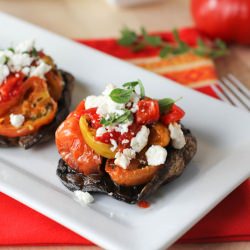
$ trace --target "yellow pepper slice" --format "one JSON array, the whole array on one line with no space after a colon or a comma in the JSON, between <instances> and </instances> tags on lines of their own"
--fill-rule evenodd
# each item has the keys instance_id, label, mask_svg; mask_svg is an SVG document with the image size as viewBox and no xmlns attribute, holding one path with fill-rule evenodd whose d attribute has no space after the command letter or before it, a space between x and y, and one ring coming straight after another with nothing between
<instances>
[{"instance_id":1,"label":"yellow pepper slice","mask_svg":"<svg viewBox=\"0 0 250 250\"><path fill-rule=\"evenodd\" d=\"M85 141L88 145L90 147L98 154L106 158L110 159L114 159L115 157L116 151L112 152L111 149L112 145L110 144L106 144L95 140L95 129L89 128L88 123L85 116L81 116L79 123L80 129L83 137Z\"/></svg>"}]
</instances>

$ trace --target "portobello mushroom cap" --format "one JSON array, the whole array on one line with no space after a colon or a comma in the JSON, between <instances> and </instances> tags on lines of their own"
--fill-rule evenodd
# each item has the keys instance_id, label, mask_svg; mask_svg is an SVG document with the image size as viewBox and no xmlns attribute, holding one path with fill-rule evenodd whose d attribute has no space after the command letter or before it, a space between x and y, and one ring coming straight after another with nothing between
<instances>
[{"instance_id":1,"label":"portobello mushroom cap","mask_svg":"<svg viewBox=\"0 0 250 250\"><path fill-rule=\"evenodd\" d=\"M64 83L64 87L61 98L59 99L58 104L58 109L55 117L51 123L42 127L36 132L32 134L25 136L18 137L12 138L0 135L0 147L7 147L20 146L24 148L24 149L28 149L34 146L35 145L46 142L53 138L54 138L55 132L57 128L63 121L67 116L69 113L69 109L71 102L71 96L73 88L74 77L69 73L62 70L59 70L63 78Z\"/></svg>"},{"instance_id":2,"label":"portobello mushroom cap","mask_svg":"<svg viewBox=\"0 0 250 250\"><path fill-rule=\"evenodd\" d=\"M188 129L182 127L186 140L186 144L181 150L174 149L171 145L166 148L168 152L168 156L165 163L161 169L159 169L151 181L143 185L129 187L117 185L117 184L113 182L109 175L103 170L102 174L94 174L86 176L81 173L74 170L69 166L61 159L59 161L57 170L57 174L63 183L69 190L73 191L80 190L86 192L98 192L108 194L116 199L121 200L125 202L133 204L139 201L147 198L159 189L163 185L172 181L176 178L182 174L185 168L195 154L197 150L197 142L195 138ZM104 161L101 169L104 169L105 162Z\"/></svg>"}]
</instances>

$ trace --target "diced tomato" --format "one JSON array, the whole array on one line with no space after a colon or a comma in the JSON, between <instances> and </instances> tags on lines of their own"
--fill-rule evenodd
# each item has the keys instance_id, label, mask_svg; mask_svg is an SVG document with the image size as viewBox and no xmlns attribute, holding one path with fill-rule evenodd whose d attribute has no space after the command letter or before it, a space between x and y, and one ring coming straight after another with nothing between
<instances>
[{"instance_id":1,"label":"diced tomato","mask_svg":"<svg viewBox=\"0 0 250 250\"><path fill-rule=\"evenodd\" d=\"M121 134L119 132L113 131L111 132L107 132L102 135L103 136L96 137L94 138L98 141L108 144L110 144L110 140L113 139L116 141L118 141L119 138Z\"/></svg>"},{"instance_id":2,"label":"diced tomato","mask_svg":"<svg viewBox=\"0 0 250 250\"><path fill-rule=\"evenodd\" d=\"M120 150L122 150L126 148L128 148L130 147L130 143L132 138L135 137L135 136L141 128L141 125L134 123L130 126L129 125L128 132L126 132L120 135L118 139L118 145Z\"/></svg>"},{"instance_id":3,"label":"diced tomato","mask_svg":"<svg viewBox=\"0 0 250 250\"><path fill-rule=\"evenodd\" d=\"M15 73L17 74L12 74L8 76L6 80L1 84L0 85L0 103L1 107L0 111L0 115L3 115L9 109L17 104L22 97L24 86L23 85L24 75L21 73Z\"/></svg>"},{"instance_id":4,"label":"diced tomato","mask_svg":"<svg viewBox=\"0 0 250 250\"><path fill-rule=\"evenodd\" d=\"M15 73L17 74L12 74L8 76L6 80L0 85L0 101L3 100L4 100L16 95L18 93L19 87L22 84L24 76L22 73Z\"/></svg>"},{"instance_id":5,"label":"diced tomato","mask_svg":"<svg viewBox=\"0 0 250 250\"><path fill-rule=\"evenodd\" d=\"M165 114L161 116L161 121L166 125L167 125L173 122L177 122L181 120L184 117L185 113L180 107L174 104L172 107L172 108L169 113Z\"/></svg>"},{"instance_id":6,"label":"diced tomato","mask_svg":"<svg viewBox=\"0 0 250 250\"><path fill-rule=\"evenodd\" d=\"M160 114L159 105L157 100L147 99L145 99L138 102L138 110L136 113L136 123L141 124L150 124L154 122L159 120L160 116Z\"/></svg>"},{"instance_id":7,"label":"diced tomato","mask_svg":"<svg viewBox=\"0 0 250 250\"><path fill-rule=\"evenodd\" d=\"M1 118L0 129L0 135L11 137L16 137L28 135L37 131L41 127L45 125L50 123L54 118L57 111L57 104L49 94L47 86L45 80L37 77L31 77L23 83L23 91L22 89L23 96L20 102L16 106L10 108L7 113L0 117ZM17 128L12 125L10 121L10 113L17 114L21 114L25 116L25 122L21 126Z\"/></svg>"},{"instance_id":8,"label":"diced tomato","mask_svg":"<svg viewBox=\"0 0 250 250\"><path fill-rule=\"evenodd\" d=\"M79 121L78 117L74 115L75 111L70 114L62 124L58 128L55 135L55 139L58 151L65 162L72 168L86 175L99 172L99 166L101 165L102 159L100 155L96 154L94 150L89 147L83 138L79 125Z\"/></svg>"},{"instance_id":9,"label":"diced tomato","mask_svg":"<svg viewBox=\"0 0 250 250\"><path fill-rule=\"evenodd\" d=\"M97 108L91 108L89 109L88 109L82 112L82 115L86 115L88 120L90 123L91 127L97 129L102 126L100 123L100 115L96 114Z\"/></svg>"},{"instance_id":10,"label":"diced tomato","mask_svg":"<svg viewBox=\"0 0 250 250\"><path fill-rule=\"evenodd\" d=\"M85 100L82 100L78 105L74 111L72 113L73 115L80 119L80 117L84 114L85 110Z\"/></svg>"}]
</instances>

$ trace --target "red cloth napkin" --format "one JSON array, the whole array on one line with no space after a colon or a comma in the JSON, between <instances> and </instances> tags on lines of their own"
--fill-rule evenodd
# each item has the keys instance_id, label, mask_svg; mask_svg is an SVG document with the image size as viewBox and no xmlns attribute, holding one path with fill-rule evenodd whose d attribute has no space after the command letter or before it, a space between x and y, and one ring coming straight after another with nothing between
<instances>
[{"instance_id":1,"label":"red cloth napkin","mask_svg":"<svg viewBox=\"0 0 250 250\"><path fill-rule=\"evenodd\" d=\"M1 193L0 194L0 245L59 245L63 244L74 245L78 244L85 245L90 245L94 244L37 212L13 199ZM158 73L159 69L162 75L173 79L189 87L192 87L204 93L217 97L215 93L212 91L211 84L215 82L216 76L213 64L210 59L202 58L198 58L193 55L183 55L175 57L169 60L159 60L155 58L159 50L153 48L149 48L136 54L131 52L129 49L119 46L114 39L78 41L117 57L121 58ZM178 242L186 242L190 243L199 242L250 241L250 180L247 180L234 191L206 216L182 237ZM180 37L191 45L195 45L197 37L200 35L195 29L183 29L180 32ZM164 40L173 41L172 35L169 32L159 33ZM191 65L193 61L197 61L195 65ZM143 62L147 59L147 63ZM184 68L186 70L179 70Z\"/></svg>"}]
</instances>

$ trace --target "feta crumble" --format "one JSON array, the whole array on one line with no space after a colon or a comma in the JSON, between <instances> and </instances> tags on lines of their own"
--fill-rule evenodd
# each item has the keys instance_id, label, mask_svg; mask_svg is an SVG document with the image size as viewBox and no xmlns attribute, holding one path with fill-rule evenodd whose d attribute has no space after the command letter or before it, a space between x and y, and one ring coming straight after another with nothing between
<instances>
[{"instance_id":1,"label":"feta crumble","mask_svg":"<svg viewBox=\"0 0 250 250\"><path fill-rule=\"evenodd\" d=\"M26 40L19 44L15 47L15 51L18 53L30 52L35 46L35 40L33 39L28 39L30 40Z\"/></svg>"},{"instance_id":2,"label":"feta crumble","mask_svg":"<svg viewBox=\"0 0 250 250\"><path fill-rule=\"evenodd\" d=\"M133 149L126 148L128 149L124 149L123 152L117 152L115 156L115 160L114 163L124 169L125 169L129 166L130 162L134 157L135 159L136 153Z\"/></svg>"},{"instance_id":3,"label":"feta crumble","mask_svg":"<svg viewBox=\"0 0 250 250\"><path fill-rule=\"evenodd\" d=\"M17 128L21 127L25 120L25 117L21 114L10 114L10 121L11 125Z\"/></svg>"},{"instance_id":4,"label":"feta crumble","mask_svg":"<svg viewBox=\"0 0 250 250\"><path fill-rule=\"evenodd\" d=\"M145 156L146 154L147 161L149 166L157 166L165 163L167 156L167 150L165 148L158 145L152 145L146 152Z\"/></svg>"},{"instance_id":5,"label":"feta crumble","mask_svg":"<svg viewBox=\"0 0 250 250\"><path fill-rule=\"evenodd\" d=\"M131 110L132 113L136 113L136 112L138 109L138 103L140 99L140 97L137 93L133 93L132 97L131 98L132 104L133 102Z\"/></svg>"},{"instance_id":6,"label":"feta crumble","mask_svg":"<svg viewBox=\"0 0 250 250\"><path fill-rule=\"evenodd\" d=\"M0 85L7 78L10 73L22 72L26 76L37 76L43 78L46 73L51 69L51 66L47 64L42 60L38 57L32 53L28 53L34 50L37 51L35 45L35 40L27 40L10 49L0 50Z\"/></svg>"},{"instance_id":7,"label":"feta crumble","mask_svg":"<svg viewBox=\"0 0 250 250\"><path fill-rule=\"evenodd\" d=\"M96 137L100 137L108 131L104 128L106 127L99 127L96 131Z\"/></svg>"},{"instance_id":8,"label":"feta crumble","mask_svg":"<svg viewBox=\"0 0 250 250\"><path fill-rule=\"evenodd\" d=\"M186 144L185 137L181 128L180 124L179 124L175 122L174 123L170 123L168 127L170 132L170 137L172 140L172 144L174 148L179 149L183 148L185 145Z\"/></svg>"},{"instance_id":9,"label":"feta crumble","mask_svg":"<svg viewBox=\"0 0 250 250\"><path fill-rule=\"evenodd\" d=\"M110 139L110 142L112 146L110 149L113 153L114 152L118 146L116 141L114 139Z\"/></svg>"},{"instance_id":10,"label":"feta crumble","mask_svg":"<svg viewBox=\"0 0 250 250\"><path fill-rule=\"evenodd\" d=\"M141 130L137 133L135 137L132 138L130 145L131 147L134 151L139 153L147 144L148 140L148 138L150 131L144 124L141 128Z\"/></svg>"},{"instance_id":11,"label":"feta crumble","mask_svg":"<svg viewBox=\"0 0 250 250\"><path fill-rule=\"evenodd\" d=\"M39 62L38 66L34 67L31 67L30 74L30 76L36 76L42 78L44 78L44 76L51 68L52 67L41 60L39 60Z\"/></svg>"},{"instance_id":12,"label":"feta crumble","mask_svg":"<svg viewBox=\"0 0 250 250\"><path fill-rule=\"evenodd\" d=\"M122 145L123 144L129 143L129 140L127 139L123 139L122 141Z\"/></svg>"},{"instance_id":13,"label":"feta crumble","mask_svg":"<svg viewBox=\"0 0 250 250\"><path fill-rule=\"evenodd\" d=\"M8 66L4 65L0 65L0 86L9 74L10 73L9 70Z\"/></svg>"},{"instance_id":14,"label":"feta crumble","mask_svg":"<svg viewBox=\"0 0 250 250\"><path fill-rule=\"evenodd\" d=\"M87 205L94 202L94 198L93 197L90 193L81 191L79 190L75 191L74 192L74 193L76 201L77 201L82 205Z\"/></svg>"}]
</instances>

